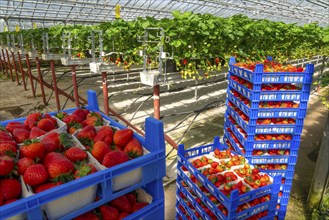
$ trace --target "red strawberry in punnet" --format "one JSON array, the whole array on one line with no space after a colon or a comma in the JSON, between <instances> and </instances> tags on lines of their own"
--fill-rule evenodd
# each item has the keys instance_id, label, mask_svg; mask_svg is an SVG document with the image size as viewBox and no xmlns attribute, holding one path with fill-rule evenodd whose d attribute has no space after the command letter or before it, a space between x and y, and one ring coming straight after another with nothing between
<instances>
[{"instance_id":1,"label":"red strawberry in punnet","mask_svg":"<svg viewBox=\"0 0 329 220\"><path fill-rule=\"evenodd\" d=\"M0 142L7 141L13 141L12 137L7 133L8 132L2 131L0 129Z\"/></svg>"},{"instance_id":2,"label":"red strawberry in punnet","mask_svg":"<svg viewBox=\"0 0 329 220\"><path fill-rule=\"evenodd\" d=\"M29 114L26 118L25 122L23 123L29 127L29 129L33 129L31 128L37 126L38 121L42 119L43 117L41 113L36 112L36 113Z\"/></svg>"},{"instance_id":3,"label":"red strawberry in punnet","mask_svg":"<svg viewBox=\"0 0 329 220\"><path fill-rule=\"evenodd\" d=\"M23 124L19 122L10 122L6 125L5 129L12 134L13 134L13 130L17 128L29 130L29 127L28 126Z\"/></svg>"},{"instance_id":4,"label":"red strawberry in punnet","mask_svg":"<svg viewBox=\"0 0 329 220\"><path fill-rule=\"evenodd\" d=\"M82 121L78 116L74 115L65 115L63 119L62 120L64 123L69 124L69 123L76 122L81 123Z\"/></svg>"},{"instance_id":5,"label":"red strawberry in punnet","mask_svg":"<svg viewBox=\"0 0 329 220\"><path fill-rule=\"evenodd\" d=\"M87 159L87 153L85 151L78 147L72 147L68 149L67 149L64 154L66 158L67 158L71 161L75 163L78 161L82 161L86 159Z\"/></svg>"},{"instance_id":6,"label":"red strawberry in punnet","mask_svg":"<svg viewBox=\"0 0 329 220\"><path fill-rule=\"evenodd\" d=\"M81 141L81 143L85 145L86 143L90 143L94 138L96 135L96 130L94 126L90 125L87 126L86 126L77 134L77 138Z\"/></svg>"},{"instance_id":7,"label":"red strawberry in punnet","mask_svg":"<svg viewBox=\"0 0 329 220\"><path fill-rule=\"evenodd\" d=\"M13 136L14 140L18 143L21 143L26 140L29 139L30 133L30 131L26 129L20 128L15 128L13 131Z\"/></svg>"},{"instance_id":8,"label":"red strawberry in punnet","mask_svg":"<svg viewBox=\"0 0 329 220\"><path fill-rule=\"evenodd\" d=\"M42 184L37 186L36 187L34 191L35 194L36 192L36 194L47 190L55 187L61 185L61 183L46 182Z\"/></svg>"},{"instance_id":9,"label":"red strawberry in punnet","mask_svg":"<svg viewBox=\"0 0 329 220\"><path fill-rule=\"evenodd\" d=\"M32 186L41 184L47 181L48 177L48 174L46 169L44 165L40 164L34 164L30 166L29 166L24 173L23 178L25 183L30 185Z\"/></svg>"},{"instance_id":10,"label":"red strawberry in punnet","mask_svg":"<svg viewBox=\"0 0 329 220\"><path fill-rule=\"evenodd\" d=\"M113 141L113 131L111 127L109 126L104 126L100 128L97 133L95 137L94 138L94 142L100 141L104 141L108 146L112 146L111 145Z\"/></svg>"},{"instance_id":11,"label":"red strawberry in punnet","mask_svg":"<svg viewBox=\"0 0 329 220\"><path fill-rule=\"evenodd\" d=\"M70 179L72 177L73 179L73 175L75 171L75 169L74 164L63 155L59 153L53 152L48 154L47 154L44 160L44 165L46 166L49 176L53 179L59 178L63 178L66 180Z\"/></svg>"},{"instance_id":12,"label":"red strawberry in punnet","mask_svg":"<svg viewBox=\"0 0 329 220\"><path fill-rule=\"evenodd\" d=\"M19 159L17 163L18 174L21 175L23 175L26 170L29 166L33 165L34 163L33 159L26 157L22 157L24 158Z\"/></svg>"},{"instance_id":13,"label":"red strawberry in punnet","mask_svg":"<svg viewBox=\"0 0 329 220\"><path fill-rule=\"evenodd\" d=\"M132 138L125 147L123 151L128 154L129 157L131 158L135 158L139 157L143 155L143 149L140 143L136 138Z\"/></svg>"},{"instance_id":14,"label":"red strawberry in punnet","mask_svg":"<svg viewBox=\"0 0 329 220\"><path fill-rule=\"evenodd\" d=\"M125 212L121 212L119 217L118 220L122 220L126 217L130 215L130 213Z\"/></svg>"},{"instance_id":15,"label":"red strawberry in punnet","mask_svg":"<svg viewBox=\"0 0 329 220\"><path fill-rule=\"evenodd\" d=\"M57 126L57 122L55 118L48 114L45 114L44 117L52 121L53 124L56 128Z\"/></svg>"},{"instance_id":16,"label":"red strawberry in punnet","mask_svg":"<svg viewBox=\"0 0 329 220\"><path fill-rule=\"evenodd\" d=\"M21 158L26 157L28 157L34 160L41 160L44 158L45 152L45 145L37 140L33 139L34 140L30 140L24 143L24 146L21 146L19 150L20 156Z\"/></svg>"},{"instance_id":17,"label":"red strawberry in punnet","mask_svg":"<svg viewBox=\"0 0 329 220\"><path fill-rule=\"evenodd\" d=\"M85 120L88 114L89 114L89 110L85 109L77 109L71 114L74 115L78 116L81 120L81 121Z\"/></svg>"},{"instance_id":18,"label":"red strawberry in punnet","mask_svg":"<svg viewBox=\"0 0 329 220\"><path fill-rule=\"evenodd\" d=\"M129 158L127 154L121 151L111 151L111 152L105 155L102 162L103 165L109 168L114 166L125 162L129 160Z\"/></svg>"},{"instance_id":19,"label":"red strawberry in punnet","mask_svg":"<svg viewBox=\"0 0 329 220\"><path fill-rule=\"evenodd\" d=\"M99 209L103 219L110 220L116 220L118 219L120 214L118 209L114 207L106 205L103 205L99 207Z\"/></svg>"},{"instance_id":20,"label":"red strawberry in punnet","mask_svg":"<svg viewBox=\"0 0 329 220\"><path fill-rule=\"evenodd\" d=\"M132 193L128 193L127 195L126 193L126 196L128 199L132 207L137 201L136 195Z\"/></svg>"},{"instance_id":21,"label":"red strawberry in punnet","mask_svg":"<svg viewBox=\"0 0 329 220\"><path fill-rule=\"evenodd\" d=\"M131 206L129 201L127 197L124 195L122 196L121 196L111 201L110 200L110 205L115 207L121 211L122 212L132 213L133 209L132 211L132 206Z\"/></svg>"},{"instance_id":22,"label":"red strawberry in punnet","mask_svg":"<svg viewBox=\"0 0 329 220\"><path fill-rule=\"evenodd\" d=\"M115 144L121 147L127 146L126 145L131 139L133 135L133 131L130 129L124 129L122 130L118 130L114 133L113 140Z\"/></svg>"},{"instance_id":23,"label":"red strawberry in punnet","mask_svg":"<svg viewBox=\"0 0 329 220\"><path fill-rule=\"evenodd\" d=\"M111 148L104 142L103 141L99 141L97 142L93 145L92 152L91 150L92 156L94 156L100 163L102 162L104 157L107 153L111 152Z\"/></svg>"},{"instance_id":24,"label":"red strawberry in punnet","mask_svg":"<svg viewBox=\"0 0 329 220\"><path fill-rule=\"evenodd\" d=\"M46 132L37 127L33 127L30 132L29 140L30 139L32 139L37 138L45 134L46 134Z\"/></svg>"},{"instance_id":25,"label":"red strawberry in punnet","mask_svg":"<svg viewBox=\"0 0 329 220\"><path fill-rule=\"evenodd\" d=\"M77 179L88 175L93 173L97 172L97 171L96 167L92 164L86 164L84 165L83 165L77 168L76 172L75 170L74 178Z\"/></svg>"},{"instance_id":26,"label":"red strawberry in punnet","mask_svg":"<svg viewBox=\"0 0 329 220\"><path fill-rule=\"evenodd\" d=\"M14 164L14 159L8 156L1 156L0 159L0 176L5 176L11 173L14 167L15 163Z\"/></svg>"},{"instance_id":27,"label":"red strawberry in punnet","mask_svg":"<svg viewBox=\"0 0 329 220\"><path fill-rule=\"evenodd\" d=\"M4 142L0 143L0 156L8 155L9 156L15 157L17 153L17 149L16 144L15 142Z\"/></svg>"},{"instance_id":28,"label":"red strawberry in punnet","mask_svg":"<svg viewBox=\"0 0 329 220\"><path fill-rule=\"evenodd\" d=\"M12 179L9 178L5 179L1 179L0 182L0 192L2 192L3 198L4 202L5 201L18 198L21 194L21 186L20 182L16 179Z\"/></svg>"},{"instance_id":29,"label":"red strawberry in punnet","mask_svg":"<svg viewBox=\"0 0 329 220\"><path fill-rule=\"evenodd\" d=\"M47 118L44 118L42 119L38 122L37 127L44 131L48 132L55 129L56 128L52 120L51 120Z\"/></svg>"}]
</instances>

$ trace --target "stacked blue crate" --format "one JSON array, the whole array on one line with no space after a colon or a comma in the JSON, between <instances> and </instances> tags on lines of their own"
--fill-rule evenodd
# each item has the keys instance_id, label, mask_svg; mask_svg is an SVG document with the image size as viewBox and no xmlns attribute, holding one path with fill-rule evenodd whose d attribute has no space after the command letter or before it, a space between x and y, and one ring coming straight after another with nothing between
<instances>
[{"instance_id":1,"label":"stacked blue crate","mask_svg":"<svg viewBox=\"0 0 329 220\"><path fill-rule=\"evenodd\" d=\"M225 145L221 144L217 136L212 144L207 145L185 150L183 145L179 145L178 149L177 178L176 184L177 188L176 196L177 200L176 205L176 219L228 219L245 219L267 210L268 215L260 219L273 219L275 215L275 212L281 180L279 176L273 178L273 184L261 187L240 195L237 189L233 191L228 197L225 195L197 169L192 164L189 159L201 156L213 152L216 148L220 150L226 149ZM248 208L238 213L238 207L266 195L270 195L270 200ZM197 184L192 181L187 172L192 175L207 189L208 193L204 192ZM210 195L214 196L219 203L217 205L211 201L209 197ZM220 205L228 211L225 215L219 207ZM209 211L214 215L210 217L209 213L207 214L205 210ZM185 212L185 215L182 211L182 207Z\"/></svg>"},{"instance_id":2,"label":"stacked blue crate","mask_svg":"<svg viewBox=\"0 0 329 220\"><path fill-rule=\"evenodd\" d=\"M60 219L72 219L84 213L94 209L114 199L140 188L152 197L152 203L126 217L125 219L164 219L164 192L162 179L165 175L165 147L163 126L163 122L150 117L145 120L145 137L135 134L134 135L150 153L111 168L105 169L89 175L61 185L40 193L20 199L17 201L0 207L0 219L5 219L20 215L23 218L28 220L37 219L43 219L44 215L42 206L55 200L70 196L71 194L97 184L97 194L98 200L94 201L82 208L76 210L59 218ZM136 169L142 169L142 180L138 183L118 191L114 191L112 187L112 179ZM127 128L101 112L100 112L95 91L89 90L87 94L88 96L88 106L85 106L88 110L100 113L103 118L109 121L112 126L122 129ZM63 110L68 113L72 113L76 108ZM3 126L12 121L2 121L0 125ZM14 121L24 121L24 119L15 119ZM75 204L79 204L78 200Z\"/></svg>"},{"instance_id":3,"label":"stacked blue crate","mask_svg":"<svg viewBox=\"0 0 329 220\"><path fill-rule=\"evenodd\" d=\"M306 65L305 72L268 72L264 73L264 64L256 64L255 72L233 65L236 63L235 58L231 58L229 65L227 100L227 110L225 115L224 136L224 143L234 148L238 153L242 154L253 164L258 164L261 168L269 164L275 164L287 169L281 170L261 170L274 176L281 175L285 178L280 188L282 194L279 198L278 203L280 207L275 214L282 220L285 215L291 189L294 172L294 167L297 161L298 152L303 126L304 119L306 115L307 107L314 70L314 65L310 64ZM282 90L276 91L270 90L262 90L263 84L297 84L301 86L301 90ZM283 108L278 107L274 108L260 108L260 102L277 102L279 101L293 101L299 103L298 107L294 106ZM287 118L294 118L295 124L258 124L257 119L275 118L273 119ZM272 150L289 150L289 155L253 155L253 151L257 151ZM238 82L231 79L232 76L237 77L252 83L252 87L248 88ZM281 137L277 140L266 140L270 138L275 139L277 138L268 135L289 135L289 138L283 141ZM245 121L237 111L237 110L246 115L249 118ZM265 139L257 139L258 135L264 135ZM245 99L239 99L236 94L242 95ZM246 99L250 101L246 103L244 100Z\"/></svg>"}]
</instances>

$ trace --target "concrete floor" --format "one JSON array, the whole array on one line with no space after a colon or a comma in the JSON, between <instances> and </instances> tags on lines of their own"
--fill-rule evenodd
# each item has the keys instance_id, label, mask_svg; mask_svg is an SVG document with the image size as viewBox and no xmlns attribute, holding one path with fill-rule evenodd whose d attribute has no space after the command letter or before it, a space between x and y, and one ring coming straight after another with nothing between
<instances>
[{"instance_id":1,"label":"concrete floor","mask_svg":"<svg viewBox=\"0 0 329 220\"><path fill-rule=\"evenodd\" d=\"M305 203L309 187L311 182L317 156L319 146L328 113L328 109L322 104L320 99L317 95L313 94L310 100L308 113L304 123L304 127L301 144L299 152L299 158L296 167L293 186L286 219L307 219L307 211L305 208ZM50 99L49 105L45 108L43 108L38 86L37 98L33 98L31 94L31 90L25 91L22 85L16 86L14 82L2 76L0 80L0 120L12 119L16 117L21 117L27 114L31 110L39 109L45 112L56 110L54 98ZM188 133L180 142L190 146L195 146L211 142L214 136L222 134L223 126L223 108L219 107L201 113L190 129ZM201 104L220 96L221 92L211 96L213 91L200 90L207 93L203 95L204 99L193 101L193 90L183 96L182 93L173 94L164 99L163 105L164 111L171 112L183 112L190 108L199 109ZM165 195L166 219L174 219L175 215L175 196L176 188L174 183L165 188ZM192 120L191 117L186 119L180 128L169 134L177 142L180 138L182 133L188 125L188 122ZM177 116L163 119L166 131L186 116ZM99 90L100 82L96 82L96 79L90 79L90 85L79 88L82 95L86 89L91 87ZM118 101L114 102L112 107L119 110L127 107L132 102L126 103L122 106L117 105ZM225 84L219 86L212 89L217 92L221 89L225 89ZM149 109L143 109L145 112L144 117L151 114ZM134 114L133 110L125 114L127 118ZM169 176L174 176L174 167L168 173ZM141 125L142 114L135 123ZM74 107L73 103L69 102L65 108ZM132 95L125 98L131 100L138 95ZM68 77L65 85L70 84L70 78ZM114 100L123 100L118 95ZM50 91L46 89L46 94L49 95ZM153 107L149 103L148 108ZM122 87L118 90L124 91ZM62 99L60 103L65 103ZM137 87L136 89L144 89ZM150 91L150 87L146 90ZM175 97L174 101L171 97Z\"/></svg>"}]
</instances>

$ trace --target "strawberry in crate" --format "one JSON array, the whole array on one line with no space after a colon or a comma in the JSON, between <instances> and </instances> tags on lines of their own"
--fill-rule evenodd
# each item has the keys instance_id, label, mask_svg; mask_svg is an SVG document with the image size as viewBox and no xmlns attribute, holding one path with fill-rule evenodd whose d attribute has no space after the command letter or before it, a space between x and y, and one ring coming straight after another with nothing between
<instances>
[{"instance_id":1,"label":"strawberry in crate","mask_svg":"<svg viewBox=\"0 0 329 220\"><path fill-rule=\"evenodd\" d=\"M86 109L83 108L77 109L71 114L69 114L65 112L57 112L56 117L63 121L67 126L67 132L71 134L72 134L78 130L89 125L96 126L102 126L104 122L104 121L100 113L96 112L92 112Z\"/></svg>"},{"instance_id":2,"label":"strawberry in crate","mask_svg":"<svg viewBox=\"0 0 329 220\"><path fill-rule=\"evenodd\" d=\"M76 136L81 143L89 150L94 158L100 163L106 167L112 167L143 155L143 147L137 139L133 137L133 132L131 129L127 129L117 130L109 126L95 127L91 125L87 125L82 129L77 132Z\"/></svg>"}]
</instances>

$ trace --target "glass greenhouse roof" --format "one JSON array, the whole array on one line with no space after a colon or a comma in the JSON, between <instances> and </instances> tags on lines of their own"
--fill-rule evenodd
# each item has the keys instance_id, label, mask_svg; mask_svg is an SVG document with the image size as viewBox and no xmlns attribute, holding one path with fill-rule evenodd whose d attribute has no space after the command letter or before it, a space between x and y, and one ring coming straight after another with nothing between
<instances>
[{"instance_id":1,"label":"glass greenhouse roof","mask_svg":"<svg viewBox=\"0 0 329 220\"><path fill-rule=\"evenodd\" d=\"M282 21L288 23L296 23L301 25L313 22L317 22L322 26L329 26L329 0L225 0L0 0L0 31L4 30L5 26L9 27L10 31L15 30L16 24L25 29L29 29L33 27L33 22L38 27L45 27L60 23L69 24L75 23L92 24L108 21L115 19L115 9L116 5L120 5L121 9L121 17L126 20L132 20L139 17L151 16L157 18L172 17L171 11L176 10L183 12L188 11L196 13L208 13L222 17L228 17L237 14L244 14L251 18L260 19L266 19L274 21Z\"/></svg>"}]
</instances>

